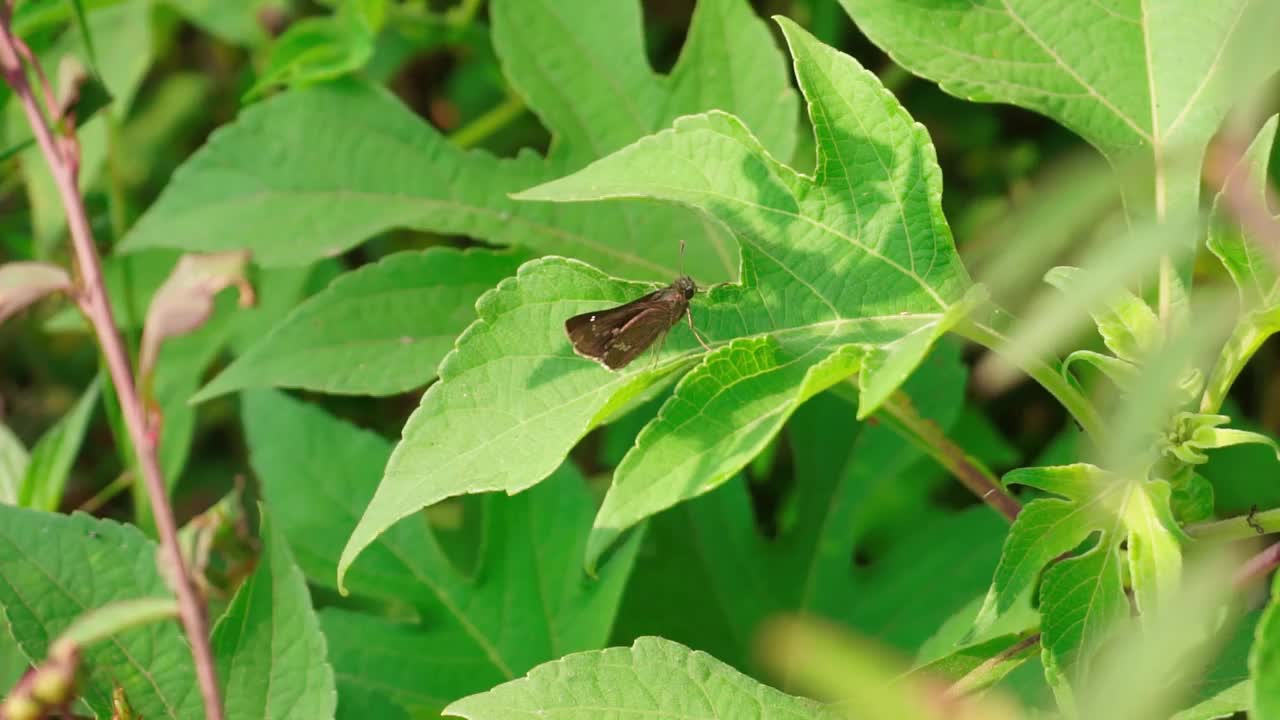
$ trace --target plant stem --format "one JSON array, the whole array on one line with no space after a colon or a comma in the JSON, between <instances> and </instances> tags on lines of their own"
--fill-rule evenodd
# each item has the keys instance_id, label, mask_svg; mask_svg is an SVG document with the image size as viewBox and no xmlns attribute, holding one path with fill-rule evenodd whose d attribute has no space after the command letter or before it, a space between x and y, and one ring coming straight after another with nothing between
<instances>
[{"instance_id":1,"label":"plant stem","mask_svg":"<svg viewBox=\"0 0 1280 720\"><path fill-rule=\"evenodd\" d=\"M947 436L935 422L920 415L907 395L901 391L897 391L882 404L881 411L895 421L899 430L952 474L978 497L1012 522L1021 510L1021 505L1002 488L997 477L979 461L971 457Z\"/></svg>"},{"instance_id":2,"label":"plant stem","mask_svg":"<svg viewBox=\"0 0 1280 720\"><path fill-rule=\"evenodd\" d=\"M1227 541L1247 539L1273 533L1280 533L1280 509L1273 509L1217 521L1192 524L1184 527L1184 531L1194 539L1206 541Z\"/></svg>"},{"instance_id":3,"label":"plant stem","mask_svg":"<svg viewBox=\"0 0 1280 720\"><path fill-rule=\"evenodd\" d=\"M106 293L101 267L87 215L77 184L79 149L73 136L54 136L26 76L21 58L25 56L21 42L11 31L11 1L5 0L0 6L0 71L20 101L53 177L66 214L81 285L77 298L81 308L92 324L118 394L123 417L133 444L150 499L160 539L160 556L178 600L180 618L189 641L208 720L221 720L224 716L209 639L205 608L195 589L180 553L175 520L157 456L155 439L149 436L145 414L134 383L131 366Z\"/></svg>"},{"instance_id":4,"label":"plant stem","mask_svg":"<svg viewBox=\"0 0 1280 720\"><path fill-rule=\"evenodd\" d=\"M963 676L949 687L945 693L945 697L962 697L985 687L985 682L992 672L997 669L1000 665L1037 646L1041 640L1041 633L1037 632L1019 641L985 661Z\"/></svg>"},{"instance_id":5,"label":"plant stem","mask_svg":"<svg viewBox=\"0 0 1280 720\"><path fill-rule=\"evenodd\" d=\"M121 492L133 484L134 478L132 472L126 471L93 496L81 504L76 510L82 512L91 514L95 512Z\"/></svg>"},{"instance_id":6,"label":"plant stem","mask_svg":"<svg viewBox=\"0 0 1280 720\"><path fill-rule=\"evenodd\" d=\"M488 111L465 126L451 133L448 137L456 145L463 148L473 147L508 125L523 113L526 107L523 101L514 95L509 95L506 100Z\"/></svg>"},{"instance_id":7,"label":"plant stem","mask_svg":"<svg viewBox=\"0 0 1280 720\"><path fill-rule=\"evenodd\" d=\"M1273 570L1280 566L1280 543L1274 543L1245 562L1233 577L1233 588L1242 589L1256 581L1264 578Z\"/></svg>"},{"instance_id":8,"label":"plant stem","mask_svg":"<svg viewBox=\"0 0 1280 720\"><path fill-rule=\"evenodd\" d=\"M1004 356L1016 359L1020 368L1054 396L1072 416L1086 434L1096 442L1104 437L1103 423L1092 403L1055 368L1039 360L1022 358L1016 353L1007 353L1008 338L996 330L984 324L970 320L961 323L955 328L955 332Z\"/></svg>"}]
</instances>

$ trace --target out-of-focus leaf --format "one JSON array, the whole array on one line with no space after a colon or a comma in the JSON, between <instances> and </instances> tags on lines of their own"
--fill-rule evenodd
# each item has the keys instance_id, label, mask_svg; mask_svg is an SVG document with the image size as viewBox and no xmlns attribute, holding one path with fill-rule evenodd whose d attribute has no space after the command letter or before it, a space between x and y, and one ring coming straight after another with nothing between
<instances>
[{"instance_id":1,"label":"out-of-focus leaf","mask_svg":"<svg viewBox=\"0 0 1280 720\"><path fill-rule=\"evenodd\" d=\"M29 462L29 454L19 438L6 426L0 422L0 503L13 505L18 503L21 489Z\"/></svg>"},{"instance_id":2,"label":"out-of-focus leaf","mask_svg":"<svg viewBox=\"0 0 1280 720\"><path fill-rule=\"evenodd\" d=\"M256 83L245 96L250 99L257 97L274 85L284 84L302 86L336 78L359 70L373 56L375 35L358 12L348 10L354 3L348 0L334 16L306 18L292 24L272 45L269 57Z\"/></svg>"},{"instance_id":3,"label":"out-of-focus leaf","mask_svg":"<svg viewBox=\"0 0 1280 720\"><path fill-rule=\"evenodd\" d=\"M40 438L32 449L19 497L19 505L44 510L56 510L61 503L67 480L82 443L99 396L101 383L95 378L72 409Z\"/></svg>"},{"instance_id":4,"label":"out-of-focus leaf","mask_svg":"<svg viewBox=\"0 0 1280 720\"><path fill-rule=\"evenodd\" d=\"M254 303L254 294L245 274L248 257L247 250L205 255L186 255L180 258L170 275L155 293L149 306L143 332L140 355L139 374L144 380L149 379L154 369L161 344L169 338L190 333L205 323L213 312L215 296L224 288L234 285L238 288L242 308Z\"/></svg>"},{"instance_id":5,"label":"out-of-focus leaf","mask_svg":"<svg viewBox=\"0 0 1280 720\"><path fill-rule=\"evenodd\" d=\"M269 35L263 24L263 17L271 13L283 14L289 6L285 0L163 0L197 26L227 42L253 48L260 47L268 41Z\"/></svg>"},{"instance_id":6,"label":"out-of-focus leaf","mask_svg":"<svg viewBox=\"0 0 1280 720\"><path fill-rule=\"evenodd\" d=\"M1242 230L1233 227L1226 211L1229 193L1249 194L1263 209L1267 207L1267 167L1277 127L1277 117L1273 115L1261 129L1230 174L1223 189L1215 196L1207 245L1227 269L1239 291L1242 314L1209 376L1201 405L1201 412L1216 413L1226 398L1227 392L1247 362L1268 337L1280 330L1280 283L1274 261L1259 244L1269 241L1265 238L1249 236ZM1280 219L1273 219L1273 226L1280 232Z\"/></svg>"},{"instance_id":7,"label":"out-of-focus leaf","mask_svg":"<svg viewBox=\"0 0 1280 720\"><path fill-rule=\"evenodd\" d=\"M40 262L13 262L0 265L0 322L47 295L54 292L69 292L72 287L72 281L68 273L61 266Z\"/></svg>"}]
</instances>

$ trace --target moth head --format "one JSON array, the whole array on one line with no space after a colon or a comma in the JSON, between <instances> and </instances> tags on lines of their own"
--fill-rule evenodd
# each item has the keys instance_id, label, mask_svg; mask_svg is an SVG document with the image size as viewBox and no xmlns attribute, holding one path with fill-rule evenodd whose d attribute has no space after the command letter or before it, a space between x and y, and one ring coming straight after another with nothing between
<instances>
[{"instance_id":1,"label":"moth head","mask_svg":"<svg viewBox=\"0 0 1280 720\"><path fill-rule=\"evenodd\" d=\"M690 299L697 293L697 287L695 282L688 276L680 276L673 282L673 287L681 293L686 300Z\"/></svg>"}]
</instances>

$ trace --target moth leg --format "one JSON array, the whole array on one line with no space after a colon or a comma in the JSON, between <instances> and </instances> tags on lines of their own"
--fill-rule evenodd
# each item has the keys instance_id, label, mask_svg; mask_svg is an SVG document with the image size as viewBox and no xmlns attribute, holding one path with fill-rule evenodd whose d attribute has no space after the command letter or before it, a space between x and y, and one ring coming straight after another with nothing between
<instances>
[{"instance_id":1,"label":"moth leg","mask_svg":"<svg viewBox=\"0 0 1280 720\"><path fill-rule=\"evenodd\" d=\"M692 319L691 308L686 305L686 315L689 326L694 336L705 350L709 352L713 349L707 344L694 325Z\"/></svg>"},{"instance_id":2,"label":"moth leg","mask_svg":"<svg viewBox=\"0 0 1280 720\"><path fill-rule=\"evenodd\" d=\"M650 365L648 369L651 370L656 367L660 353L665 343L666 334L665 330L651 346L650 352L652 357Z\"/></svg>"}]
</instances>

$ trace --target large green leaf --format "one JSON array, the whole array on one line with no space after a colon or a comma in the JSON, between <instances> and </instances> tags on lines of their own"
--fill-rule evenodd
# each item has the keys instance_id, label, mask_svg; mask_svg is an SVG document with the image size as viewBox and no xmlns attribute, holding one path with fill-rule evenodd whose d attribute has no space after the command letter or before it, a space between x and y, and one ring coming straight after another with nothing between
<instances>
[{"instance_id":1,"label":"large green leaf","mask_svg":"<svg viewBox=\"0 0 1280 720\"><path fill-rule=\"evenodd\" d=\"M443 247L426 251L398 253L344 275L296 309L199 392L193 400L200 401L246 387L297 387L331 393L390 394L419 387L431 379L441 358L450 350L457 335L474 319L474 300L503 278L514 273L524 255L513 252L474 251L463 253Z\"/></svg>"},{"instance_id":2,"label":"large green leaf","mask_svg":"<svg viewBox=\"0 0 1280 720\"><path fill-rule=\"evenodd\" d=\"M720 113L683 117L674 129L646 138L574 175L523 194L527 198L581 200L640 195L695 205L731 229L743 244L743 284L711 288L705 304L694 299L693 319L717 348L699 362L663 408L633 459L625 459L611 494L644 488L644 479L677 472L677 480L619 521L602 514L593 557L629 522L724 482L772 436L799 402L860 368L861 416L869 412L910 374L936 338L959 319L969 304L961 301L968 283L939 206L940 176L928 138L870 73L792 25L784 24L819 137L820 176L807 178L776 161L736 118ZM651 363L635 362L623 372L611 372L573 354L562 333L564 317L635 298L647 287L613 281L581 264L550 258L529 263L478 303L479 318L441 365L440 376L408 423L378 490L344 553L343 567L396 519L452 495L493 490L520 491L548 475L583 434L650 387L697 359L686 327L673 328L666 352ZM711 402L734 423L702 422L693 433L683 427Z\"/></svg>"},{"instance_id":3,"label":"large green leaf","mask_svg":"<svg viewBox=\"0 0 1280 720\"><path fill-rule=\"evenodd\" d=\"M456 147L384 91L349 82L286 93L246 111L237 122L221 130L185 165L124 242L128 250L159 246L206 250L249 247L258 263L276 265L305 262L352 246L381 231L401 227L470 235L501 244L521 243L542 252L578 256L619 275L668 280L680 266L678 237L689 239L687 268L703 281L729 279L736 271L736 251L725 233L688 212L669 208L563 208L515 203L507 194L564 174L667 125L679 115L716 108L740 114L779 158L789 158L795 143L795 93L789 88L782 57L764 24L743 0L702 0L695 11L684 53L670 76L657 76L648 66L642 38L640 4L632 0L602 3L595 0L496 0L489 5L495 47L512 86L541 117L555 138L546 159L527 152L509 160ZM342 122L333 122L333 107L343 107Z\"/></svg>"},{"instance_id":4,"label":"large green leaf","mask_svg":"<svg viewBox=\"0 0 1280 720\"><path fill-rule=\"evenodd\" d=\"M225 700L228 719L274 718L304 720L323 720L334 716L336 700L333 672L326 659L326 645L306 585L283 537L264 512L261 530L263 549L253 575L241 585L231 603L214 628L211 641Z\"/></svg>"},{"instance_id":5,"label":"large green leaf","mask_svg":"<svg viewBox=\"0 0 1280 720\"><path fill-rule=\"evenodd\" d=\"M29 660L41 660L49 653L51 643L82 613L121 600L167 596L169 592L156 567L156 546L133 527L78 514L66 516L0 505L0 608L11 632ZM204 717L189 648L177 622L150 624L122 632L84 650L82 698L101 718L111 715L111 691L115 684L122 686L136 711L148 718L193 719Z\"/></svg>"},{"instance_id":6,"label":"large green leaf","mask_svg":"<svg viewBox=\"0 0 1280 720\"><path fill-rule=\"evenodd\" d=\"M1261 617L1249 661L1249 665L1253 691L1250 706L1250 716L1259 720L1274 720L1280 717L1280 611L1277 599L1280 595L1280 577L1273 581L1271 602Z\"/></svg>"},{"instance_id":7,"label":"large green leaf","mask_svg":"<svg viewBox=\"0 0 1280 720\"><path fill-rule=\"evenodd\" d=\"M1010 103L1038 111L1064 124L1099 149L1129 180L1146 174L1142 191L1130 194L1130 211L1160 215L1197 204L1200 158L1227 110L1280 66L1280 48L1273 41L1273 30L1280 25L1280 5L1270 0L1230 0L1208 3L1197 0L1115 0L1108 2L1078 2L1074 0L976 0L964 3L941 3L934 0L840 0L862 30L909 70L938 82L944 90L969 100ZM1135 174L1129 164L1137 162L1145 172Z\"/></svg>"},{"instance_id":8,"label":"large green leaf","mask_svg":"<svg viewBox=\"0 0 1280 720\"><path fill-rule=\"evenodd\" d=\"M826 708L811 700L790 696L762 684L706 654L660 638L640 638L631 648L614 648L576 654L536 668L528 676L451 704L444 714L476 720L532 717L568 720L602 713L617 719L665 717L700 719L751 717L766 720L845 717L842 713Z\"/></svg>"},{"instance_id":9,"label":"large green leaf","mask_svg":"<svg viewBox=\"0 0 1280 720\"><path fill-rule=\"evenodd\" d=\"M533 666L568 653L604 645L631 565L635 544L623 548L597 579L585 577L580 561L594 504L580 476L567 465L537 488L514 497L487 496L482 503L483 542L476 561L479 573L457 569L421 516L405 520L380 537L347 577L356 594L412 604L422 616L421 623L378 632L386 622L367 616L326 615L324 624L339 685L379 683L394 696L404 695L439 710L448 701L518 676ZM372 492L392 447L386 440L333 418L318 409L274 392L256 391L245 394L243 409L252 462L280 529L292 547L304 572L317 583L332 586L339 552ZM370 637L386 638L403 634L388 658ZM415 655L413 664L395 659ZM396 671L383 671L394 662Z\"/></svg>"}]
</instances>

